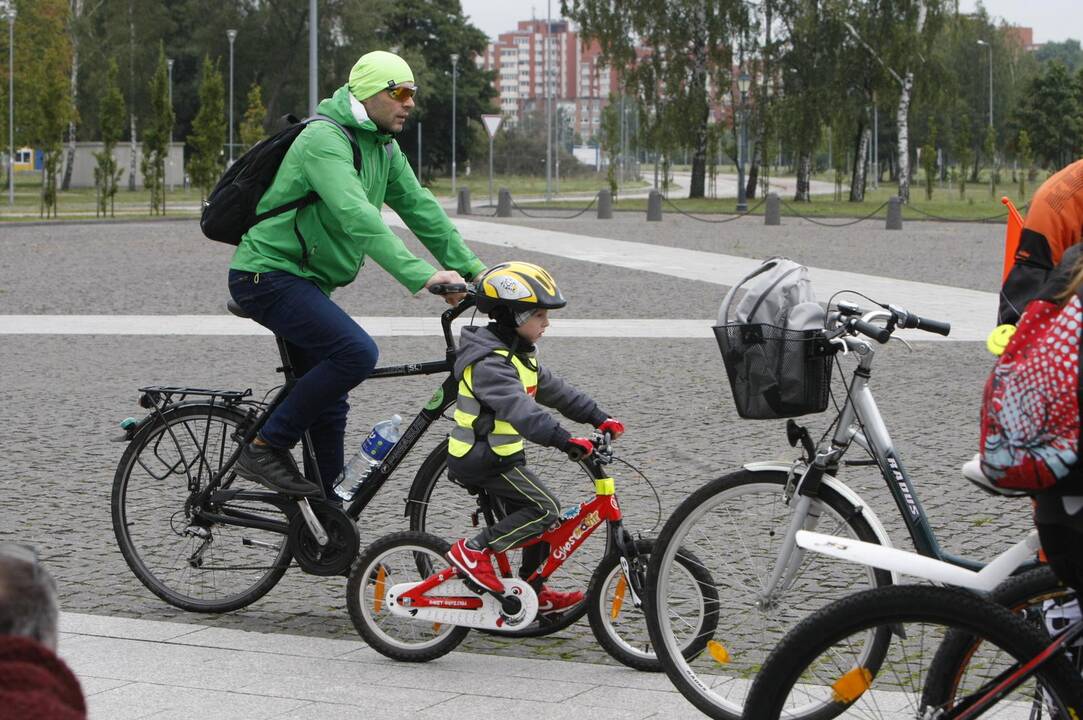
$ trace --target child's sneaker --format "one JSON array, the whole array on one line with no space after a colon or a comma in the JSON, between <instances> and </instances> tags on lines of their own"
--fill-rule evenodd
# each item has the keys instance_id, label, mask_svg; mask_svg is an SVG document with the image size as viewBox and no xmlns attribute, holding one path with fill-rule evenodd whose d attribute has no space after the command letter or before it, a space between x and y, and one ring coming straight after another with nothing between
<instances>
[{"instance_id":1,"label":"child's sneaker","mask_svg":"<svg viewBox=\"0 0 1083 720\"><path fill-rule=\"evenodd\" d=\"M564 592L553 590L543 585L538 595L538 615L544 615L562 612L580 603L584 598L584 593L580 591Z\"/></svg>"},{"instance_id":2,"label":"child's sneaker","mask_svg":"<svg viewBox=\"0 0 1083 720\"><path fill-rule=\"evenodd\" d=\"M449 561L473 582L482 587L503 595L504 586L493 570L489 550L476 550L468 546L465 539L460 539L451 548L446 556Z\"/></svg>"}]
</instances>

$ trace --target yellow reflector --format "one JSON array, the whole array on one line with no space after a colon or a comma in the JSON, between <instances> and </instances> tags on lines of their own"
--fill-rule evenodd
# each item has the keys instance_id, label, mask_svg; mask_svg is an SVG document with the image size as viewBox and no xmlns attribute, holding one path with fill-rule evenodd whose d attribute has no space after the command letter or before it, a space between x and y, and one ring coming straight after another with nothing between
<instances>
[{"instance_id":1,"label":"yellow reflector","mask_svg":"<svg viewBox=\"0 0 1083 720\"><path fill-rule=\"evenodd\" d=\"M597 495L615 495L615 482L613 478L609 477L594 480Z\"/></svg>"},{"instance_id":2,"label":"yellow reflector","mask_svg":"<svg viewBox=\"0 0 1083 720\"><path fill-rule=\"evenodd\" d=\"M378 569L377 576L375 581L373 609L375 613L379 613L382 606L385 586L386 572L386 568L381 564Z\"/></svg>"},{"instance_id":3,"label":"yellow reflector","mask_svg":"<svg viewBox=\"0 0 1083 720\"><path fill-rule=\"evenodd\" d=\"M615 591L611 611L611 619L616 620L620 613L624 599L627 585L625 577L622 574L619 579Z\"/></svg>"},{"instance_id":4,"label":"yellow reflector","mask_svg":"<svg viewBox=\"0 0 1083 720\"><path fill-rule=\"evenodd\" d=\"M868 669L859 667L851 670L839 678L832 686L834 702L849 704L855 701L867 690L871 687L872 675Z\"/></svg>"},{"instance_id":5,"label":"yellow reflector","mask_svg":"<svg viewBox=\"0 0 1083 720\"><path fill-rule=\"evenodd\" d=\"M707 650L714 660L720 664L727 664L730 660L730 656L725 647L716 641L712 640L707 642Z\"/></svg>"}]
</instances>

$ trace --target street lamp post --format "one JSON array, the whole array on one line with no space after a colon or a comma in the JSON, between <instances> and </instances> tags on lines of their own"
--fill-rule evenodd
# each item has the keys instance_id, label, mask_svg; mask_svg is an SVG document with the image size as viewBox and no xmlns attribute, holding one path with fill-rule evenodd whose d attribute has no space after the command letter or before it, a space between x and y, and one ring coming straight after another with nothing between
<instances>
[{"instance_id":1,"label":"street lamp post","mask_svg":"<svg viewBox=\"0 0 1083 720\"><path fill-rule=\"evenodd\" d=\"M234 125L234 44L238 31L234 29L227 29L227 36L229 41L230 61L229 104L229 139L228 162L229 166L233 165L234 159L233 131Z\"/></svg>"},{"instance_id":2,"label":"street lamp post","mask_svg":"<svg viewBox=\"0 0 1083 720\"><path fill-rule=\"evenodd\" d=\"M8 3L7 16L9 27L9 152L8 175L8 197L10 206L14 205L14 88L13 82L14 64L14 27L16 16L16 11L14 3Z\"/></svg>"},{"instance_id":3,"label":"street lamp post","mask_svg":"<svg viewBox=\"0 0 1083 720\"><path fill-rule=\"evenodd\" d=\"M993 61L992 44L980 39L976 41L979 46L985 46L988 50L989 80L989 103L988 118L989 126L993 128Z\"/></svg>"},{"instance_id":4,"label":"street lamp post","mask_svg":"<svg viewBox=\"0 0 1083 720\"><path fill-rule=\"evenodd\" d=\"M451 188L453 197L455 197L457 192L456 185L456 177L457 173L456 160L456 124L457 64L460 57L458 53L453 53L450 57L452 64L453 95L452 100L451 165Z\"/></svg>"},{"instance_id":5,"label":"street lamp post","mask_svg":"<svg viewBox=\"0 0 1083 720\"><path fill-rule=\"evenodd\" d=\"M741 123L740 144L738 151L738 183L736 212L746 212L748 208L745 189L744 172L744 165L747 159L747 116L746 101L751 79L747 72L742 72L738 79L738 87L740 94L740 106L739 115Z\"/></svg>"},{"instance_id":6,"label":"street lamp post","mask_svg":"<svg viewBox=\"0 0 1083 720\"><path fill-rule=\"evenodd\" d=\"M171 111L173 111L172 78L174 62L173 58L167 58L168 84L168 98ZM172 156L173 132L173 124L171 124L170 129L169 144L167 152L170 167L173 167ZM175 188L172 181L170 184L170 192Z\"/></svg>"}]
</instances>

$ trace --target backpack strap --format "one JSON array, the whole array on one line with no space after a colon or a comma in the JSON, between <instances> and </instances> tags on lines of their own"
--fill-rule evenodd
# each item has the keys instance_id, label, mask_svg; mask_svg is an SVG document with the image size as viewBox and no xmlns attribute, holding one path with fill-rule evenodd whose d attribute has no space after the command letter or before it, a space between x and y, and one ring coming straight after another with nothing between
<instances>
[{"instance_id":1,"label":"backpack strap","mask_svg":"<svg viewBox=\"0 0 1083 720\"><path fill-rule=\"evenodd\" d=\"M362 164L361 151L357 141L352 132L336 120L328 116L320 114L316 114L307 118L303 121L306 125L314 121L325 121L331 123L341 131L346 137L350 143L353 155L353 160L355 172L360 173Z\"/></svg>"}]
</instances>

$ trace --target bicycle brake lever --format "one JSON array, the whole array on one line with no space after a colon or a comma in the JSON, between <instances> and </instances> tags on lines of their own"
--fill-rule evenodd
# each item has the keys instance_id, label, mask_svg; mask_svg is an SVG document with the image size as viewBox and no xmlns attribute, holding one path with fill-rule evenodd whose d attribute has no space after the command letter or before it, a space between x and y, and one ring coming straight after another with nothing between
<instances>
[{"instance_id":1,"label":"bicycle brake lever","mask_svg":"<svg viewBox=\"0 0 1083 720\"><path fill-rule=\"evenodd\" d=\"M896 340L902 343L907 347L910 352L913 352L914 350L913 346L904 338L893 335L888 340Z\"/></svg>"}]
</instances>

